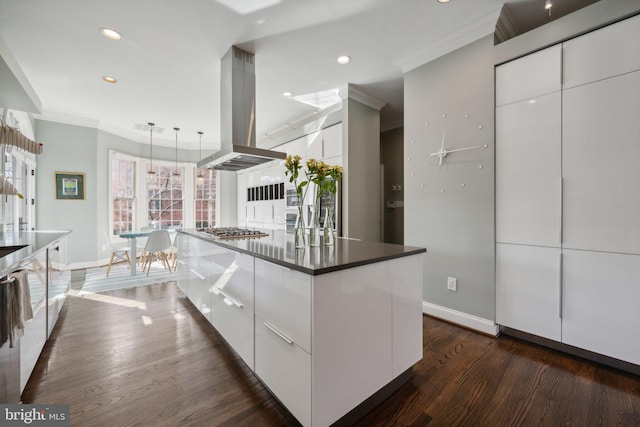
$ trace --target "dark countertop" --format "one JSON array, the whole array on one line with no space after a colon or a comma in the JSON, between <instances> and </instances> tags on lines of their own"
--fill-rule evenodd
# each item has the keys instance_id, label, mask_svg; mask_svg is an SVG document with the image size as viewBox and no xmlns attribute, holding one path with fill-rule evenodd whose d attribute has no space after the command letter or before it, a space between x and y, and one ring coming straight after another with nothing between
<instances>
[{"instance_id":1,"label":"dark countertop","mask_svg":"<svg viewBox=\"0 0 640 427\"><path fill-rule=\"evenodd\" d=\"M229 240L216 240L205 233L192 230L179 230L179 233L187 234L232 250L243 253L311 275L317 275L373 263L426 252L425 248L405 246L401 245L355 240L343 238L336 238L334 246L308 247L295 250L293 242L293 234L278 230L268 230L264 231L270 236L260 238Z\"/></svg>"},{"instance_id":2,"label":"dark countertop","mask_svg":"<svg viewBox=\"0 0 640 427\"><path fill-rule=\"evenodd\" d=\"M8 233L0 232L0 250L9 246L28 245L23 248L15 251L1 258L0 259L0 277L6 276L16 269L19 269L22 263L32 258L42 250L53 244L59 239L72 232L68 230L43 230L41 231L35 231Z\"/></svg>"}]
</instances>

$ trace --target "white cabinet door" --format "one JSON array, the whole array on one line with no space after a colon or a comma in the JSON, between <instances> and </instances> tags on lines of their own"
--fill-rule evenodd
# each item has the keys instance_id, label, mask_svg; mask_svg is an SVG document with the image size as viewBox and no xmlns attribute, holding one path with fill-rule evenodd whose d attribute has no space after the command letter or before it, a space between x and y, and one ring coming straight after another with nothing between
<instances>
[{"instance_id":1,"label":"white cabinet door","mask_svg":"<svg viewBox=\"0 0 640 427\"><path fill-rule=\"evenodd\" d=\"M305 136L306 142L306 150L308 159L312 159L321 160L323 157L323 139L321 131L317 131Z\"/></svg>"},{"instance_id":2,"label":"white cabinet door","mask_svg":"<svg viewBox=\"0 0 640 427\"><path fill-rule=\"evenodd\" d=\"M561 341L560 294L560 253L560 249L520 245L497 244L496 251L496 323L515 329L558 341Z\"/></svg>"},{"instance_id":3,"label":"white cabinet door","mask_svg":"<svg viewBox=\"0 0 640 427\"><path fill-rule=\"evenodd\" d=\"M26 323L23 336L20 339L20 390L23 391L26 384L29 379L47 339L46 323L47 319L45 306L42 303L34 312L34 317Z\"/></svg>"},{"instance_id":4,"label":"white cabinet door","mask_svg":"<svg viewBox=\"0 0 640 427\"><path fill-rule=\"evenodd\" d=\"M306 140L303 136L286 144L286 151L287 155L298 155L306 161L307 157L306 144Z\"/></svg>"},{"instance_id":5,"label":"white cabinet door","mask_svg":"<svg viewBox=\"0 0 640 427\"><path fill-rule=\"evenodd\" d=\"M324 160L325 159L343 156L342 155L342 123L338 123L338 124L322 129L323 147L324 148L323 155Z\"/></svg>"},{"instance_id":6,"label":"white cabinet door","mask_svg":"<svg viewBox=\"0 0 640 427\"><path fill-rule=\"evenodd\" d=\"M640 298L640 256L599 252L565 250L563 257L564 264L563 269L564 284L563 289L563 313L562 334L564 343L636 364L640 364L640 312L638 305Z\"/></svg>"},{"instance_id":7,"label":"white cabinet door","mask_svg":"<svg viewBox=\"0 0 640 427\"><path fill-rule=\"evenodd\" d=\"M212 295L210 287L213 268L210 257L216 251L216 246L212 244L193 237L190 241L189 249L191 256L189 266L189 274L188 297L197 309L211 322L211 311Z\"/></svg>"},{"instance_id":8,"label":"white cabinet door","mask_svg":"<svg viewBox=\"0 0 640 427\"><path fill-rule=\"evenodd\" d=\"M563 88L570 88L637 70L640 70L640 50L637 45L640 38L640 15L631 18L565 42L563 46Z\"/></svg>"},{"instance_id":9,"label":"white cabinet door","mask_svg":"<svg viewBox=\"0 0 640 427\"><path fill-rule=\"evenodd\" d=\"M189 252L189 241L193 238L183 234L178 234L176 242L177 244L178 254L177 271L178 273L176 283L177 281L177 286L188 298L189 270L189 262L191 255Z\"/></svg>"},{"instance_id":10,"label":"white cabinet door","mask_svg":"<svg viewBox=\"0 0 640 427\"><path fill-rule=\"evenodd\" d=\"M496 241L504 243L513 243L556 247L560 247L561 219L561 110L562 100L560 92L550 94L496 108Z\"/></svg>"},{"instance_id":11,"label":"white cabinet door","mask_svg":"<svg viewBox=\"0 0 640 427\"><path fill-rule=\"evenodd\" d=\"M561 87L562 53L562 45L556 45L496 67L496 105L499 106L554 92L559 91Z\"/></svg>"},{"instance_id":12,"label":"white cabinet door","mask_svg":"<svg viewBox=\"0 0 640 427\"><path fill-rule=\"evenodd\" d=\"M229 344L241 357L250 368L254 370L254 268L252 256L234 252L229 250L215 256L213 260L217 266L211 287L212 295L212 321L213 325Z\"/></svg>"},{"instance_id":13,"label":"white cabinet door","mask_svg":"<svg viewBox=\"0 0 640 427\"><path fill-rule=\"evenodd\" d=\"M311 276L300 272L259 259L255 259L255 313L288 337L307 352L311 354Z\"/></svg>"},{"instance_id":14,"label":"white cabinet door","mask_svg":"<svg viewBox=\"0 0 640 427\"><path fill-rule=\"evenodd\" d=\"M562 165L564 180L563 221L563 247L579 249L640 254L640 168L638 164L640 157L640 71L563 91L563 150Z\"/></svg>"},{"instance_id":15,"label":"white cabinet door","mask_svg":"<svg viewBox=\"0 0 640 427\"><path fill-rule=\"evenodd\" d=\"M274 332L262 318L256 315L255 320L255 372L266 385L292 414L305 426L311 426L311 356L299 347L284 340L281 336Z\"/></svg>"},{"instance_id":16,"label":"white cabinet door","mask_svg":"<svg viewBox=\"0 0 640 427\"><path fill-rule=\"evenodd\" d=\"M399 270L404 263L390 260L313 276L313 414L314 424L328 426L369 397L373 391L378 390L393 379L393 336L394 326L392 284L403 275ZM407 331L409 334L415 325L410 325ZM421 340L416 337L414 344ZM410 351L416 347L411 346Z\"/></svg>"}]
</instances>

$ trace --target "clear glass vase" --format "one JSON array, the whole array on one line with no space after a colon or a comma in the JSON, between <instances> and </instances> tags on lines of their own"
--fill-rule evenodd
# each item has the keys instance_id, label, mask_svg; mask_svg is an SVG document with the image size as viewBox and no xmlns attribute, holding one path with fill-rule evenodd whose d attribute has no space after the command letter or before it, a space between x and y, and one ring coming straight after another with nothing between
<instances>
[{"instance_id":1,"label":"clear glass vase","mask_svg":"<svg viewBox=\"0 0 640 427\"><path fill-rule=\"evenodd\" d=\"M320 246L321 234L320 226L319 209L319 198L315 204L311 213L310 221L309 226L309 246L314 247Z\"/></svg>"},{"instance_id":2,"label":"clear glass vase","mask_svg":"<svg viewBox=\"0 0 640 427\"><path fill-rule=\"evenodd\" d=\"M304 248L306 246L305 231L305 225L303 211L302 206L299 206L294 229L294 241L296 249Z\"/></svg>"},{"instance_id":3,"label":"clear glass vase","mask_svg":"<svg viewBox=\"0 0 640 427\"><path fill-rule=\"evenodd\" d=\"M325 214L323 224L323 240L325 246L330 246L334 245L335 239L335 233L333 215L333 206L330 202L325 210Z\"/></svg>"}]
</instances>

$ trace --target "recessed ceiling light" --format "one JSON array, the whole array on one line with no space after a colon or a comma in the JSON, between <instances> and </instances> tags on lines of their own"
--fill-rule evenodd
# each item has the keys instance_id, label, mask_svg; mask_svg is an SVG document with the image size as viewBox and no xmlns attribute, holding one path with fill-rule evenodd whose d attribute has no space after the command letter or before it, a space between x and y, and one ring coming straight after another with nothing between
<instances>
[{"instance_id":1,"label":"recessed ceiling light","mask_svg":"<svg viewBox=\"0 0 640 427\"><path fill-rule=\"evenodd\" d=\"M117 79L114 78L109 76L103 76L102 78L105 82L110 83L117 83Z\"/></svg>"},{"instance_id":2,"label":"recessed ceiling light","mask_svg":"<svg viewBox=\"0 0 640 427\"><path fill-rule=\"evenodd\" d=\"M294 94L292 92L286 91L281 94L286 97L290 97Z\"/></svg>"},{"instance_id":3,"label":"recessed ceiling light","mask_svg":"<svg viewBox=\"0 0 640 427\"><path fill-rule=\"evenodd\" d=\"M103 36L112 40L121 40L122 37L120 33L112 29L108 28L100 28L100 32Z\"/></svg>"},{"instance_id":4,"label":"recessed ceiling light","mask_svg":"<svg viewBox=\"0 0 640 427\"><path fill-rule=\"evenodd\" d=\"M436 0L440 3L447 3L451 0Z\"/></svg>"},{"instance_id":5,"label":"recessed ceiling light","mask_svg":"<svg viewBox=\"0 0 640 427\"><path fill-rule=\"evenodd\" d=\"M337 59L338 64L344 65L349 63L351 60L350 56L342 55L344 56L339 56Z\"/></svg>"}]
</instances>

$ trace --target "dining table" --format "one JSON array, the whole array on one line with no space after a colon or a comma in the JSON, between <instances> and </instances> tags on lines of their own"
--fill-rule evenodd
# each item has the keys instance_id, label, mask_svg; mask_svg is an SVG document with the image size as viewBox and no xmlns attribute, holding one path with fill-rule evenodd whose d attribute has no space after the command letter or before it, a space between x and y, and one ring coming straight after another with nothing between
<instances>
[{"instance_id":1,"label":"dining table","mask_svg":"<svg viewBox=\"0 0 640 427\"><path fill-rule=\"evenodd\" d=\"M135 231L125 232L119 233L119 237L128 239L131 250L131 270L130 275L134 277L137 273L136 269L137 261L137 252L136 237L143 237L147 236L155 230L142 230L140 231Z\"/></svg>"},{"instance_id":2,"label":"dining table","mask_svg":"<svg viewBox=\"0 0 640 427\"><path fill-rule=\"evenodd\" d=\"M136 237L147 237L155 230L151 229L151 230L132 231L119 233L119 237L124 238L129 240L129 244L131 248L131 270L130 275L134 277L137 273L136 268L137 252ZM168 234L172 235L172 243L175 235L177 233L175 229L170 229Z\"/></svg>"}]
</instances>

